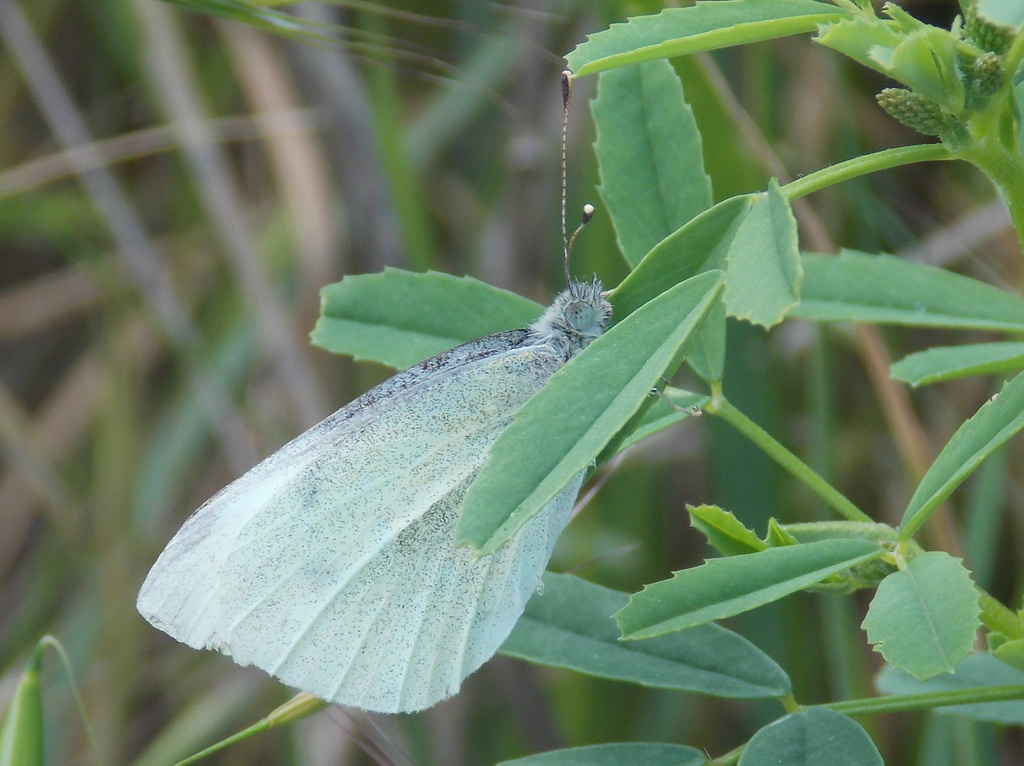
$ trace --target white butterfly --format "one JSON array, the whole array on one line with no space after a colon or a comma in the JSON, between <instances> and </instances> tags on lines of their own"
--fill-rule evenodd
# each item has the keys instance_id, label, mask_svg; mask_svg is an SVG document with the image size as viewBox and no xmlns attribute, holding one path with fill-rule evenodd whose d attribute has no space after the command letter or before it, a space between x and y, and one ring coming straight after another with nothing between
<instances>
[{"instance_id":1,"label":"white butterfly","mask_svg":"<svg viewBox=\"0 0 1024 766\"><path fill-rule=\"evenodd\" d=\"M191 647L217 649L241 665L253 664L288 684L332 702L380 712L409 712L426 708L455 693L465 678L498 651L534 593L583 481L581 473L495 553L478 558L469 547L454 547L454 531L466 493L493 444L523 404L562 366L602 333L612 314L599 282L571 284L530 328L499 333L456 347L392 377L305 432L215 495L189 518L157 559L138 596L137 608L155 626Z\"/></svg>"}]
</instances>

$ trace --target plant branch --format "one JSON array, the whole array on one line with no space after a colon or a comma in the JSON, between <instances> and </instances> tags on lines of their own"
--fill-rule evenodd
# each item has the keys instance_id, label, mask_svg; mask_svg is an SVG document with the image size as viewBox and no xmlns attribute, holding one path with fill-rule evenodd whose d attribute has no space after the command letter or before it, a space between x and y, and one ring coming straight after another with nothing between
<instances>
[{"instance_id":1,"label":"plant branch","mask_svg":"<svg viewBox=\"0 0 1024 766\"><path fill-rule=\"evenodd\" d=\"M957 155L942 144L936 143L891 148L870 154L853 158L827 167L804 176L781 187L782 193L791 201L836 184L871 173L913 163L929 161L942 161L958 159Z\"/></svg>"},{"instance_id":2,"label":"plant branch","mask_svg":"<svg viewBox=\"0 0 1024 766\"><path fill-rule=\"evenodd\" d=\"M705 412L719 416L752 441L781 466L813 491L842 516L852 521L873 522L872 518L866 514L786 448L734 406L718 391L705 408Z\"/></svg>"}]
</instances>

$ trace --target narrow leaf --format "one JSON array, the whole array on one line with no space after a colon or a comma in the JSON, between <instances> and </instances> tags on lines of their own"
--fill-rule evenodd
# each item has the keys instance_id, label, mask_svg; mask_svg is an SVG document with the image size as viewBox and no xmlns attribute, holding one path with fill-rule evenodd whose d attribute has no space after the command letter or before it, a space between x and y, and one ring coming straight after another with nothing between
<instances>
[{"instance_id":1,"label":"narrow leaf","mask_svg":"<svg viewBox=\"0 0 1024 766\"><path fill-rule=\"evenodd\" d=\"M979 621L979 594L961 560L936 551L921 554L912 559L905 570L891 574L881 582L862 625L870 641L892 666L906 670L919 680L952 670L971 650Z\"/></svg>"},{"instance_id":2,"label":"narrow leaf","mask_svg":"<svg viewBox=\"0 0 1024 766\"><path fill-rule=\"evenodd\" d=\"M754 553L710 560L700 567L675 572L672 579L651 584L630 598L629 605L614 615L625 639L647 638L692 627L751 610L818 583L830 576L878 557L885 551L880 546L861 540L831 540L814 543L770 549Z\"/></svg>"},{"instance_id":3,"label":"narrow leaf","mask_svg":"<svg viewBox=\"0 0 1024 766\"><path fill-rule=\"evenodd\" d=\"M610 329L561 370L520 410L514 421L496 441L483 468L467 493L456 531L456 544L470 544L483 554L492 552L534 515L590 463L642 406L654 385L667 369L679 364L701 323L721 292L721 273L712 271L675 286Z\"/></svg>"},{"instance_id":4,"label":"narrow leaf","mask_svg":"<svg viewBox=\"0 0 1024 766\"><path fill-rule=\"evenodd\" d=\"M321 314L311 335L314 344L326 350L403 369L455 346L496 332L527 326L538 318L544 308L530 300L468 277L459 278L435 272L417 273L388 268L381 273L351 276L321 289Z\"/></svg>"},{"instance_id":5,"label":"narrow leaf","mask_svg":"<svg viewBox=\"0 0 1024 766\"><path fill-rule=\"evenodd\" d=\"M656 15L634 17L591 36L566 56L570 69L578 75L592 74L599 71L653 59L679 56L691 53L814 31L818 24L845 17L846 13L835 6L811 0L718 0L699 2L689 7L667 9Z\"/></svg>"},{"instance_id":6,"label":"narrow leaf","mask_svg":"<svg viewBox=\"0 0 1024 766\"><path fill-rule=\"evenodd\" d=\"M43 754L44 728L42 698L39 675L41 663L41 643L33 652L25 669L22 674L0 727L0 766L41 766L44 762Z\"/></svg>"},{"instance_id":7,"label":"narrow leaf","mask_svg":"<svg viewBox=\"0 0 1024 766\"><path fill-rule=\"evenodd\" d=\"M974 689L983 690L996 687L1019 686L1024 697L1024 670L1010 667L989 654L977 653L969 656L956 666L955 671L935 676L924 681L915 680L909 673L889 667L884 668L876 679L876 685L882 693L905 695L933 692L964 691L964 698L969 700L969 692ZM1024 725L1024 699L993 702L984 702L935 708L935 712L962 715L977 720L988 721L1010 725Z\"/></svg>"},{"instance_id":8,"label":"narrow leaf","mask_svg":"<svg viewBox=\"0 0 1024 766\"><path fill-rule=\"evenodd\" d=\"M743 219L750 209L754 195L740 195L720 202L695 218L657 244L640 263L612 292L616 315L620 320L676 284L705 271L726 268L726 256Z\"/></svg>"},{"instance_id":9,"label":"narrow leaf","mask_svg":"<svg viewBox=\"0 0 1024 766\"><path fill-rule=\"evenodd\" d=\"M839 257L803 255L804 278L800 304L792 310L791 316L824 321L856 321L898 325L1015 331L1024 330L1024 300L976 280L924 265L885 255L870 255L844 250Z\"/></svg>"},{"instance_id":10,"label":"narrow leaf","mask_svg":"<svg viewBox=\"0 0 1024 766\"><path fill-rule=\"evenodd\" d=\"M999 373L1024 368L1024 342L994 342L934 348L909 355L890 366L890 373L893 378L907 382L915 387L967 376Z\"/></svg>"},{"instance_id":11,"label":"narrow leaf","mask_svg":"<svg viewBox=\"0 0 1024 766\"><path fill-rule=\"evenodd\" d=\"M670 62L659 60L603 73L599 79L597 96L591 106L597 134L595 148L601 176L600 193L613 222L620 248L628 263L634 267L659 242L712 204L710 179L704 170L701 139L692 111L685 100L681 83Z\"/></svg>"},{"instance_id":12,"label":"narrow leaf","mask_svg":"<svg viewBox=\"0 0 1024 766\"><path fill-rule=\"evenodd\" d=\"M743 698L782 697L792 692L787 674L770 658L740 635L714 624L707 624L674 635L636 642L622 642L611 615L626 605L629 596L571 576L548 573L544 578L543 591L531 599L524 614L501 649L502 653L536 663L569 669L595 676L639 684L644 686L696 692L720 697Z\"/></svg>"},{"instance_id":13,"label":"narrow leaf","mask_svg":"<svg viewBox=\"0 0 1024 766\"><path fill-rule=\"evenodd\" d=\"M734 556L757 552L767 549L767 544L757 537L755 533L746 527L731 513L716 506L708 505L686 506L691 518L691 525L702 533L714 549L725 556Z\"/></svg>"},{"instance_id":14,"label":"narrow leaf","mask_svg":"<svg viewBox=\"0 0 1024 766\"><path fill-rule=\"evenodd\" d=\"M1001 391L982 406L975 415L960 426L935 460L919 484L904 514L899 527L901 538L909 539L939 505L993 452L1024 426L1024 372L1007 383Z\"/></svg>"},{"instance_id":15,"label":"narrow leaf","mask_svg":"<svg viewBox=\"0 0 1024 766\"><path fill-rule=\"evenodd\" d=\"M739 760L739 766L777 766L782 763L788 766L883 766L883 761L870 737L860 725L843 714L822 707L812 707L806 710L790 714L759 730L746 746Z\"/></svg>"},{"instance_id":16,"label":"narrow leaf","mask_svg":"<svg viewBox=\"0 0 1024 766\"><path fill-rule=\"evenodd\" d=\"M640 764L647 766L705 766L708 762L703 752L687 746L658 743L612 743L614 744L594 745L553 751L510 761L504 761L497 766L636 766Z\"/></svg>"}]
</instances>

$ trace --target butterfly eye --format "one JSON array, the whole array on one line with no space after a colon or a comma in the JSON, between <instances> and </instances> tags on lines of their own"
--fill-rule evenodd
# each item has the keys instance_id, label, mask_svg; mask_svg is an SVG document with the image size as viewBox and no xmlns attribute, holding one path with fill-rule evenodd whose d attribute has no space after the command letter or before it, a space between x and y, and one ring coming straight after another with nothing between
<instances>
[{"instance_id":1,"label":"butterfly eye","mask_svg":"<svg viewBox=\"0 0 1024 766\"><path fill-rule=\"evenodd\" d=\"M580 330L593 327L596 321L596 313L593 306L583 301L573 301L566 306L565 313L566 318L573 327Z\"/></svg>"}]
</instances>

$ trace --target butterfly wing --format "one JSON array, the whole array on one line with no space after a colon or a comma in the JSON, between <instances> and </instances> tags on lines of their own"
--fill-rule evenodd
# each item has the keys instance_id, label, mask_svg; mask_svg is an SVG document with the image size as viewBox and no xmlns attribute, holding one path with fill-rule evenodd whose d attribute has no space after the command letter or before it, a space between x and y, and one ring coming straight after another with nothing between
<instances>
[{"instance_id":1,"label":"butterfly wing","mask_svg":"<svg viewBox=\"0 0 1024 766\"><path fill-rule=\"evenodd\" d=\"M469 548L454 548L454 529L465 494L494 441L522 405L564 361L545 345L530 345L526 331L512 331L462 345L394 377L304 433L216 495L188 519L154 565L139 594L138 609L154 625L192 647L218 649L242 665L253 664L291 685L337 703L384 712L419 710L455 693L464 678L493 654L508 635L538 583L583 479L579 477L496 553L477 559Z\"/></svg>"}]
</instances>

